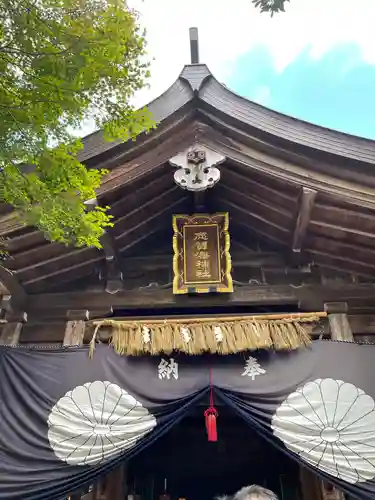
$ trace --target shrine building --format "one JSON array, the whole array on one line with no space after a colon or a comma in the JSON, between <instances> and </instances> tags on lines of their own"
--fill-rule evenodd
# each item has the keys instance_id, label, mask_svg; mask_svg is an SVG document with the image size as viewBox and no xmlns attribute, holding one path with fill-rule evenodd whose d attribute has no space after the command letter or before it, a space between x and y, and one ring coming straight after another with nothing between
<instances>
[{"instance_id":1,"label":"shrine building","mask_svg":"<svg viewBox=\"0 0 375 500\"><path fill-rule=\"evenodd\" d=\"M0 236L6 239L7 256L0 265L0 500L210 500L219 495L232 495L242 487L255 483L273 491L280 500L347 500L375 498L375 327L375 141L336 132L276 112L239 96L215 79L208 67L199 60L198 29L190 29L191 62L184 67L174 84L148 106L158 127L133 142L105 142L102 130L85 137L80 159L89 169L107 168L108 172L90 205L110 206L114 225L101 237L102 248L77 248L47 241L43 233L32 227L25 227L15 211L0 204Z\"/></svg>"}]
</instances>

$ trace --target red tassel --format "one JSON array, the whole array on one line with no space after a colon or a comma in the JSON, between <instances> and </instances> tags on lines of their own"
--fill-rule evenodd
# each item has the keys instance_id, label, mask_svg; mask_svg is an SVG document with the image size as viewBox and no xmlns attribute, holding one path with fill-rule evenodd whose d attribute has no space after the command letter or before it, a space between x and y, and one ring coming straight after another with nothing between
<instances>
[{"instance_id":1,"label":"red tassel","mask_svg":"<svg viewBox=\"0 0 375 500\"><path fill-rule=\"evenodd\" d=\"M204 413L206 428L208 440L210 442L217 442L218 438L217 431L217 422L218 412L214 406L213 390L212 381L212 374L210 368L210 402L209 407Z\"/></svg>"},{"instance_id":2,"label":"red tassel","mask_svg":"<svg viewBox=\"0 0 375 500\"><path fill-rule=\"evenodd\" d=\"M218 438L217 433L217 424L216 419L218 415L218 414L217 410L213 407L211 407L206 410L204 414L205 418L206 428L208 440L210 442L217 442Z\"/></svg>"}]
</instances>

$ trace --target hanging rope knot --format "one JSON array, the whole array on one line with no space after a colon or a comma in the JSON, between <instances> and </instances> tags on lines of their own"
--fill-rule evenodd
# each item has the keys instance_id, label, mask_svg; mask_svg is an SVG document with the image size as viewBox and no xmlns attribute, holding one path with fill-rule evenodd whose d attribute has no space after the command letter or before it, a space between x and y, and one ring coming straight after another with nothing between
<instances>
[{"instance_id":1,"label":"hanging rope knot","mask_svg":"<svg viewBox=\"0 0 375 500\"><path fill-rule=\"evenodd\" d=\"M219 414L217 410L214 405L213 387L212 382L212 371L210 367L210 387L209 406L204 413L207 435L209 442L215 442L218 440L217 431L217 424L216 420Z\"/></svg>"}]
</instances>

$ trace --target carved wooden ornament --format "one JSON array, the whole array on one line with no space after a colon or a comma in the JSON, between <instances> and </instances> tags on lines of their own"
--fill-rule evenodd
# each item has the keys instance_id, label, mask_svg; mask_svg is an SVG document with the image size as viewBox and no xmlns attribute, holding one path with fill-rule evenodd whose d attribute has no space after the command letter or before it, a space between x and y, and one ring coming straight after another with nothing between
<instances>
[{"instance_id":1,"label":"carved wooden ornament","mask_svg":"<svg viewBox=\"0 0 375 500\"><path fill-rule=\"evenodd\" d=\"M216 167L227 159L222 155L198 143L197 143L182 152L181 152L169 160L170 164L178 168L174 175L174 178L177 185L184 189L195 192L203 191L215 185L220 180L220 170Z\"/></svg>"}]
</instances>

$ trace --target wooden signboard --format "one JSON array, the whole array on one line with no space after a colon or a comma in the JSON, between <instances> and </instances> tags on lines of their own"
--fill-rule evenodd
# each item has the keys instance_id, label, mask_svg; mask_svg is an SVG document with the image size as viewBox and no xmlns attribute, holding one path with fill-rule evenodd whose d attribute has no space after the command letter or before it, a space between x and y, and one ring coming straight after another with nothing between
<instances>
[{"instance_id":1,"label":"wooden signboard","mask_svg":"<svg viewBox=\"0 0 375 500\"><path fill-rule=\"evenodd\" d=\"M206 293L223 293L233 292L233 285L231 275L231 260L229 252L230 244L230 238L228 230L229 218L227 212L208 215L199 214L191 215L174 215L173 220L173 247L174 251L173 266L174 273L173 294Z\"/></svg>"}]
</instances>

